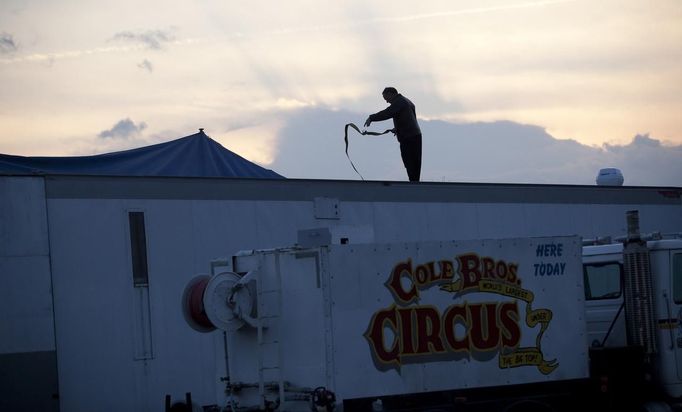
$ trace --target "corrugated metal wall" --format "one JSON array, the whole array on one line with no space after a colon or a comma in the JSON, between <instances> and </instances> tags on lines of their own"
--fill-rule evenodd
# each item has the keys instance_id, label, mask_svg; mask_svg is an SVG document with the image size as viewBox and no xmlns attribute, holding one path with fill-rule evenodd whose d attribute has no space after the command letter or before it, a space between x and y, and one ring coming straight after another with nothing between
<instances>
[{"instance_id":1,"label":"corrugated metal wall","mask_svg":"<svg viewBox=\"0 0 682 412\"><path fill-rule=\"evenodd\" d=\"M2 411L54 411L59 410L53 310L51 283L48 234L44 182L42 178L0 178L0 314L0 407Z\"/></svg>"}]
</instances>

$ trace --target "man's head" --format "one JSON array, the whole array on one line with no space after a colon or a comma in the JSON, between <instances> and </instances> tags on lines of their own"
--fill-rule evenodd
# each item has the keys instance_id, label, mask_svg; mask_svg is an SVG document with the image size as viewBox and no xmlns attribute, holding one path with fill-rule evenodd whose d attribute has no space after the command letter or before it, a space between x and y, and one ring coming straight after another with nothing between
<instances>
[{"instance_id":1,"label":"man's head","mask_svg":"<svg viewBox=\"0 0 682 412\"><path fill-rule=\"evenodd\" d=\"M389 103L392 101L394 97L398 95L398 91L393 87L387 87L383 90L382 95L385 101Z\"/></svg>"}]
</instances>

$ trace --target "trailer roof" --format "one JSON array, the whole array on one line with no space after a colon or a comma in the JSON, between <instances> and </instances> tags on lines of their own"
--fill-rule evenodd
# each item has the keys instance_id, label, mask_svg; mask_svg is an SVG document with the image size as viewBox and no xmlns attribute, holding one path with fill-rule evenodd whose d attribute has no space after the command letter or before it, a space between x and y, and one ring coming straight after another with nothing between
<instances>
[{"instance_id":1,"label":"trailer roof","mask_svg":"<svg viewBox=\"0 0 682 412\"><path fill-rule=\"evenodd\" d=\"M170 199L243 200L300 201L323 197L335 198L348 202L395 202L496 203L617 204L657 204L682 205L682 187L620 187L565 185L467 183L372 181L284 179L195 178L155 177L69 176L45 176L47 198Z\"/></svg>"}]
</instances>

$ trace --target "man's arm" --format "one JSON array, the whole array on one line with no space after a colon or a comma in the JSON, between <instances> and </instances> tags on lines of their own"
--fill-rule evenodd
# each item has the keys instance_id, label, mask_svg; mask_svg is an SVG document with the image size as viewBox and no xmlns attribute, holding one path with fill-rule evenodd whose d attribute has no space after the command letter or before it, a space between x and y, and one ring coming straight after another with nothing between
<instances>
[{"instance_id":1,"label":"man's arm","mask_svg":"<svg viewBox=\"0 0 682 412\"><path fill-rule=\"evenodd\" d=\"M401 108L400 103L392 103L389 107L379 112L370 115L367 119L365 123L365 127L368 127L372 122L379 121L387 120L396 116L400 112Z\"/></svg>"},{"instance_id":2,"label":"man's arm","mask_svg":"<svg viewBox=\"0 0 682 412\"><path fill-rule=\"evenodd\" d=\"M400 111L400 109L397 104L391 104L388 108L376 113L369 116L369 119L374 122L375 121L380 121L387 120L396 116Z\"/></svg>"}]
</instances>

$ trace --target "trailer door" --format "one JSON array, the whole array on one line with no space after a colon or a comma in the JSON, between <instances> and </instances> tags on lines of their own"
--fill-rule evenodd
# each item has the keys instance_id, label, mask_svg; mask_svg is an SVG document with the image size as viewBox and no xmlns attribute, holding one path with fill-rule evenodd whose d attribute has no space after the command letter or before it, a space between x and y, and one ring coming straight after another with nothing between
<instances>
[{"instance_id":1,"label":"trailer door","mask_svg":"<svg viewBox=\"0 0 682 412\"><path fill-rule=\"evenodd\" d=\"M674 327L674 333L671 333L670 339L672 340L671 344L675 353L678 379L682 380L682 250L672 250L670 254L671 258L672 286L672 301L673 310L671 316L677 319L670 319L671 327Z\"/></svg>"}]
</instances>

